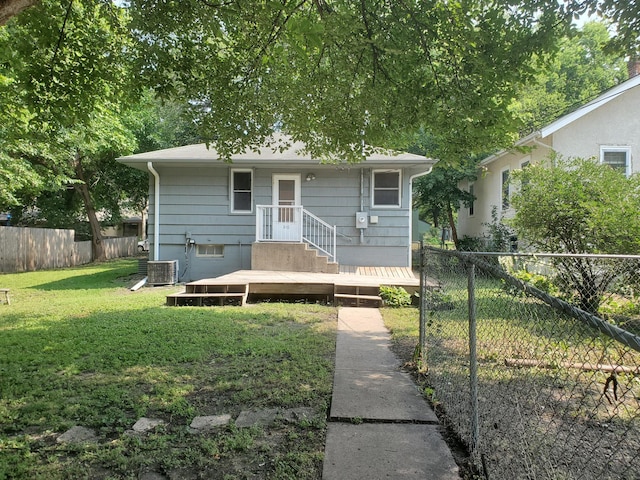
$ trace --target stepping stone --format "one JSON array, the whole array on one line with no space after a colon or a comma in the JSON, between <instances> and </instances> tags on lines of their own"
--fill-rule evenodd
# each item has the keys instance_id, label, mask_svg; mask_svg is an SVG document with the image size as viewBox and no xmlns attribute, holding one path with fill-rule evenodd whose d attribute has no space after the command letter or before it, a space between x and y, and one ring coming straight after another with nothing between
<instances>
[{"instance_id":1,"label":"stepping stone","mask_svg":"<svg viewBox=\"0 0 640 480\"><path fill-rule=\"evenodd\" d=\"M85 427L79 426L75 426L70 429L58 437L56 440L57 443L98 443L98 438L93 430Z\"/></svg>"},{"instance_id":2,"label":"stepping stone","mask_svg":"<svg viewBox=\"0 0 640 480\"><path fill-rule=\"evenodd\" d=\"M275 421L276 417L280 411L280 409L265 409L267 410L253 411L242 411L235 421L236 426L242 428L257 425L262 426L266 426Z\"/></svg>"},{"instance_id":3,"label":"stepping stone","mask_svg":"<svg viewBox=\"0 0 640 480\"><path fill-rule=\"evenodd\" d=\"M154 429L158 426L166 423L162 420L142 417L134 424L132 428L134 432L139 433L145 433Z\"/></svg>"},{"instance_id":4,"label":"stepping stone","mask_svg":"<svg viewBox=\"0 0 640 480\"><path fill-rule=\"evenodd\" d=\"M231 422L231 417L228 413L223 415L213 416L198 416L194 418L189 427L196 430L207 430L215 428L221 426L227 425Z\"/></svg>"},{"instance_id":5,"label":"stepping stone","mask_svg":"<svg viewBox=\"0 0 640 480\"><path fill-rule=\"evenodd\" d=\"M299 407L290 409L267 409L256 411L242 411L235 421L236 426L243 428L257 425L260 426L266 426L278 420L282 420L288 423L296 423L305 419L312 419L316 414L314 409L306 407Z\"/></svg>"}]
</instances>

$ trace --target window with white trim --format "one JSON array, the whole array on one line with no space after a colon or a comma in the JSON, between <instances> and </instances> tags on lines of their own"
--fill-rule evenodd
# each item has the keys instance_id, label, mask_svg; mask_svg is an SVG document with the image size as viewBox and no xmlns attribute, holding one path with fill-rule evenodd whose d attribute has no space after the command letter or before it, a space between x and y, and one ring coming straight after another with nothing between
<instances>
[{"instance_id":1,"label":"window with white trim","mask_svg":"<svg viewBox=\"0 0 640 480\"><path fill-rule=\"evenodd\" d=\"M401 207L401 174L400 170L374 170L372 173L372 207Z\"/></svg>"},{"instance_id":2,"label":"window with white trim","mask_svg":"<svg viewBox=\"0 0 640 480\"><path fill-rule=\"evenodd\" d=\"M253 171L250 169L231 169L231 176L230 184L231 212L233 213L251 213L253 210Z\"/></svg>"},{"instance_id":3,"label":"window with white trim","mask_svg":"<svg viewBox=\"0 0 640 480\"><path fill-rule=\"evenodd\" d=\"M218 244L197 244L196 249L196 256L201 257L209 257L220 258L224 257L224 245Z\"/></svg>"},{"instance_id":4,"label":"window with white trim","mask_svg":"<svg viewBox=\"0 0 640 480\"><path fill-rule=\"evenodd\" d=\"M510 184L509 180L510 176L510 170L507 169L502 171L501 177L501 181L502 209L507 210L510 206Z\"/></svg>"},{"instance_id":5,"label":"window with white trim","mask_svg":"<svg viewBox=\"0 0 640 480\"><path fill-rule=\"evenodd\" d=\"M628 147L609 147L602 146L600 149L600 159L601 163L606 164L615 169L620 171L629 177L630 173L630 169L631 149Z\"/></svg>"}]
</instances>

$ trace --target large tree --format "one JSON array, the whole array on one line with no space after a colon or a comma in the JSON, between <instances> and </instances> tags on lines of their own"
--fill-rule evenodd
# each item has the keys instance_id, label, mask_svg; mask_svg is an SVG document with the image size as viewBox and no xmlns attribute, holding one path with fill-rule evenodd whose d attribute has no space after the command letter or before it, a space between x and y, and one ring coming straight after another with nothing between
<instances>
[{"instance_id":1,"label":"large tree","mask_svg":"<svg viewBox=\"0 0 640 480\"><path fill-rule=\"evenodd\" d=\"M128 79L132 77L125 57L130 44L126 22L126 12L110 3L77 0L63 4L47 0L15 17L0 32L0 101L3 107L1 114L0 162L10 166L3 173L7 200L18 204L18 195L24 204L27 197L37 198L44 192L64 191L68 188L74 189L83 201L85 213L91 225L94 259L104 259L104 252L97 214L97 200L91 192L99 178L101 182L116 182L117 178L96 177L107 160L133 149L133 137L123 127L119 119L121 107L129 96ZM24 172L35 181L27 186L18 177Z\"/></svg>"},{"instance_id":2,"label":"large tree","mask_svg":"<svg viewBox=\"0 0 640 480\"><path fill-rule=\"evenodd\" d=\"M179 3L148 0L132 0L133 30L138 37L140 77L162 95L194 101L194 114L206 138L224 155L261 142L276 128L281 128L308 145L310 152L321 158L332 152L355 161L362 157L361 145L393 146L402 133L424 126L436 140L437 151L432 153L441 160L453 162L464 156L509 143L514 127L509 106L516 85L530 78L529 60L533 54L553 47L555 37L569 27L569 19L558 9L537 1L417 1L281 0L209 2L188 0Z\"/></svg>"},{"instance_id":3,"label":"large tree","mask_svg":"<svg viewBox=\"0 0 640 480\"><path fill-rule=\"evenodd\" d=\"M514 171L511 178L516 188L512 198L515 215L512 222L520 238L538 251L554 253L583 254L637 254L640 250L640 218L637 214L640 209L640 176L625 177L625 173L589 159L569 159L555 158L546 165L531 165L519 171ZM562 285L569 294L576 294L581 308L592 313L597 311L604 293L613 282L629 272L621 268L619 263L612 264L586 257L564 257L559 260Z\"/></svg>"},{"instance_id":4,"label":"large tree","mask_svg":"<svg viewBox=\"0 0 640 480\"><path fill-rule=\"evenodd\" d=\"M512 105L513 112L522 122L521 132L523 136L551 122L563 114L584 104L596 97L607 89L627 79L628 74L625 62L625 55L607 50L611 37L606 24L602 22L587 22L576 32L559 39L558 53L548 58L535 56L536 73L532 80L518 88L516 101Z\"/></svg>"}]
</instances>

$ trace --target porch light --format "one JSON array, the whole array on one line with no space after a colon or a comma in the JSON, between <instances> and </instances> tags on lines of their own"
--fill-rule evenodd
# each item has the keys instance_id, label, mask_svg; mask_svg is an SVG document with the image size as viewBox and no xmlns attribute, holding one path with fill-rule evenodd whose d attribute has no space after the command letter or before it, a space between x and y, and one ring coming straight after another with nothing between
<instances>
[{"instance_id":1,"label":"porch light","mask_svg":"<svg viewBox=\"0 0 640 480\"><path fill-rule=\"evenodd\" d=\"M316 177L314 173L308 173L306 176L306 181L309 182L313 180L315 180Z\"/></svg>"}]
</instances>

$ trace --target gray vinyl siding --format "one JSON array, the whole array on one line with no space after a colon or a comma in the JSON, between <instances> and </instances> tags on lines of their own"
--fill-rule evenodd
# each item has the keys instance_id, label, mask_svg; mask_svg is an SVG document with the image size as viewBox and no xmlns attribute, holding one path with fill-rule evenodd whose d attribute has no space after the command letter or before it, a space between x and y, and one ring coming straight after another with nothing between
<instances>
[{"instance_id":1,"label":"gray vinyl siding","mask_svg":"<svg viewBox=\"0 0 640 480\"><path fill-rule=\"evenodd\" d=\"M250 269L250 248L255 239L255 205L270 205L272 201L272 174L301 174L301 202L304 208L329 224L337 226L337 242L338 262L345 265L378 266L408 266L411 216L410 215L411 193L408 188L410 175L418 171L402 170L401 208L371 208L371 168L358 166L341 169L326 164L300 170L293 168L253 168L253 212L249 214L241 213L230 213L229 182L231 165L222 164L209 167L157 168L160 178L160 260L179 259L180 282L216 276L242 269ZM194 248L186 248L186 232L190 232L197 244L224 244L224 258L197 257ZM355 213L362 208L363 212L378 216L378 224L369 224L362 234L355 226ZM149 184L151 193L149 223L150 246L153 250L154 222L155 218L152 177ZM304 178L312 171L316 178L308 183ZM364 180L362 200L360 181L362 167Z\"/></svg>"}]
</instances>

